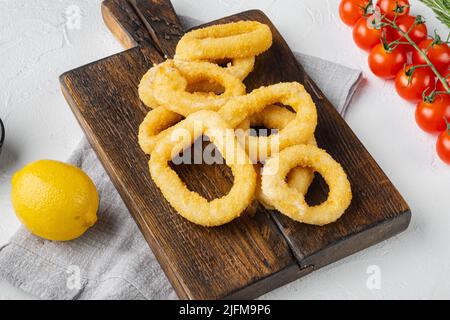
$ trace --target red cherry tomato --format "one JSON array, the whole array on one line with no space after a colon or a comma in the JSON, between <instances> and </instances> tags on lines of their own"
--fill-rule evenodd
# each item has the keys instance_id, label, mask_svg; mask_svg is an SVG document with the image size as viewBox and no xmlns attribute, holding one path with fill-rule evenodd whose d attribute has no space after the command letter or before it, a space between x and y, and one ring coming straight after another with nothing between
<instances>
[{"instance_id":1,"label":"red cherry tomato","mask_svg":"<svg viewBox=\"0 0 450 320\"><path fill-rule=\"evenodd\" d=\"M420 128L426 132L433 134L440 133L446 129L446 123L444 117L450 119L450 96L441 94L435 97L432 101L423 101L419 102L416 108L415 117L417 123Z\"/></svg>"},{"instance_id":2,"label":"red cherry tomato","mask_svg":"<svg viewBox=\"0 0 450 320\"><path fill-rule=\"evenodd\" d=\"M403 49L398 47L392 50L386 50L385 46L381 42L371 50L368 58L369 66L372 72L377 76L384 79L393 79L402 68L403 68L407 61L407 54Z\"/></svg>"},{"instance_id":3,"label":"red cherry tomato","mask_svg":"<svg viewBox=\"0 0 450 320\"><path fill-rule=\"evenodd\" d=\"M365 8L366 8L370 0L342 0L339 6L339 14L341 19L346 25L350 26L354 26L358 19L364 15Z\"/></svg>"},{"instance_id":4,"label":"red cherry tomato","mask_svg":"<svg viewBox=\"0 0 450 320\"><path fill-rule=\"evenodd\" d=\"M445 78L448 85L450 88L450 69L446 71L448 72L442 72L441 75ZM444 86L440 80L438 78L436 89L438 91L446 91L446 88L445 90Z\"/></svg>"},{"instance_id":5,"label":"red cherry tomato","mask_svg":"<svg viewBox=\"0 0 450 320\"><path fill-rule=\"evenodd\" d=\"M448 129L442 132L439 136L437 140L436 146L436 150L438 155L442 161L450 165L450 128L448 128Z\"/></svg>"},{"instance_id":6,"label":"red cherry tomato","mask_svg":"<svg viewBox=\"0 0 450 320\"><path fill-rule=\"evenodd\" d=\"M450 47L445 43L433 43L434 39L426 39L419 43L419 47L426 55L436 68L439 73L444 72L449 68L450 64ZM414 50L412 58L413 64L425 64L427 63L422 55L416 50Z\"/></svg>"},{"instance_id":7,"label":"red cherry tomato","mask_svg":"<svg viewBox=\"0 0 450 320\"><path fill-rule=\"evenodd\" d=\"M418 44L427 38L427 28L425 23L421 22L412 27L416 21L416 16L404 15L397 18L396 22L400 30L404 33L408 32L408 35L414 43ZM407 40L401 35L399 31L391 28L387 29L388 34L387 38L390 40L398 40L402 42L407 42ZM411 45L402 45L406 50L410 51L414 49Z\"/></svg>"},{"instance_id":8,"label":"red cherry tomato","mask_svg":"<svg viewBox=\"0 0 450 320\"><path fill-rule=\"evenodd\" d=\"M380 8L381 13L385 15L388 19L392 20L395 16L395 10L398 4L398 6L403 8L402 12L399 12L398 15L399 16L408 14L410 9L409 2L408 0L378 0L376 5Z\"/></svg>"},{"instance_id":9,"label":"red cherry tomato","mask_svg":"<svg viewBox=\"0 0 450 320\"><path fill-rule=\"evenodd\" d=\"M382 36L382 30L374 26L373 22L375 18L374 16L367 17L369 18L364 17L360 18L356 23L353 29L353 37L354 41L358 47L364 50L369 51L375 46L379 43Z\"/></svg>"},{"instance_id":10,"label":"red cherry tomato","mask_svg":"<svg viewBox=\"0 0 450 320\"><path fill-rule=\"evenodd\" d=\"M418 68L413 71L411 69L412 65L406 66L406 70L401 70L397 75L395 81L395 85L397 93L404 99L413 102L417 102L421 100L423 92L428 89L432 90L435 86L435 75L428 67L424 68Z\"/></svg>"}]
</instances>

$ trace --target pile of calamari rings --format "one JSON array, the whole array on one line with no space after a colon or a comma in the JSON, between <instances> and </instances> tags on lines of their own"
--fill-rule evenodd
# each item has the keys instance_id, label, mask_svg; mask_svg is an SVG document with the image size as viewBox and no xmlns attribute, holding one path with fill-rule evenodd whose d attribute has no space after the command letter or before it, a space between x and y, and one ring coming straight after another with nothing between
<instances>
[{"instance_id":1,"label":"pile of calamari rings","mask_svg":"<svg viewBox=\"0 0 450 320\"><path fill-rule=\"evenodd\" d=\"M207 227L218 226L229 222L240 216L255 198L267 208L274 209L299 222L317 225L332 223L341 217L350 204L352 196L350 183L341 165L322 149L318 148L314 135L317 123L317 112L314 102L302 85L296 82L280 83L258 88L247 94L243 81L253 70L256 58L272 46L272 33L267 25L254 21L240 21L232 23L211 26L186 33L179 41L174 58L154 66L143 76L138 88L140 98L149 110L139 128L138 140L143 151L150 155L149 168L152 178L166 199L179 214L191 222ZM190 146L201 135L208 136L232 171L235 182L226 196L210 201L190 190L170 167L169 162L178 154ZM311 207L305 200L305 195L314 177L314 172L321 174L329 187L328 197L323 203ZM249 133L249 128L259 126L277 130L276 134L255 136ZM238 129L244 133L238 137ZM186 134L178 134L181 130Z\"/></svg>"}]
</instances>

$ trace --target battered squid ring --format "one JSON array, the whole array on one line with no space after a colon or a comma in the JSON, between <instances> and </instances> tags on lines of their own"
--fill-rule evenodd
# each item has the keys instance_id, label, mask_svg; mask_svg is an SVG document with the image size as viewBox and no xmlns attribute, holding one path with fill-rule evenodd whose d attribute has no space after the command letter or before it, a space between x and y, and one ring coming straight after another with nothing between
<instances>
[{"instance_id":1,"label":"battered squid ring","mask_svg":"<svg viewBox=\"0 0 450 320\"><path fill-rule=\"evenodd\" d=\"M294 189L305 196L308 191L309 187L314 179L314 171L307 168L299 167L295 167L287 174L286 181L289 187ZM257 174L257 184L255 194L255 199L265 208L269 210L276 210L275 206L271 202L271 201L262 191L261 181L262 181L260 173L262 169L262 164L255 164L255 170Z\"/></svg>"},{"instance_id":2,"label":"battered squid ring","mask_svg":"<svg viewBox=\"0 0 450 320\"><path fill-rule=\"evenodd\" d=\"M295 113L285 108L274 105L266 107L263 111L252 116L251 116L249 120L244 122L238 127L246 130L253 126L263 126L270 129L282 129L291 121L295 118ZM299 192L305 195L314 178L314 171L308 168L300 167L294 167L288 174L286 179L288 186L295 189ZM255 170L258 174L257 181L257 186L255 194L255 198L267 209L274 209L274 206L271 204L269 199L262 193L261 186L261 177L259 173L261 169L261 165L256 165ZM307 143L316 146L318 145L313 135ZM252 136L251 136L251 138L257 138Z\"/></svg>"},{"instance_id":3,"label":"battered squid ring","mask_svg":"<svg viewBox=\"0 0 450 320\"><path fill-rule=\"evenodd\" d=\"M232 131L216 112L210 111L200 111L191 115L170 129L171 134L166 135L158 141L153 151L149 164L150 173L155 183L160 189L164 196L176 211L182 216L192 222L200 225L209 227L222 225L240 216L251 203L254 196L256 184L256 174L252 165L244 150L238 142ZM190 191L174 171L167 165L173 156L191 145L196 138L202 134L207 135L221 153L227 164L232 170L234 177L234 183L227 196L209 201L197 193ZM185 138L187 133L189 139Z\"/></svg>"},{"instance_id":4,"label":"battered squid ring","mask_svg":"<svg viewBox=\"0 0 450 320\"><path fill-rule=\"evenodd\" d=\"M143 121L139 127L138 138L138 142L142 150L147 154L151 154L157 142L162 138L171 132L172 126L176 124L181 121L184 117L176 113L171 111L161 106L149 111ZM250 121L246 119L242 125L248 128L250 127Z\"/></svg>"},{"instance_id":5,"label":"battered squid ring","mask_svg":"<svg viewBox=\"0 0 450 320\"><path fill-rule=\"evenodd\" d=\"M291 121L295 119L296 114L286 108L275 105L271 105L266 107L263 111L250 117L249 122L249 126L263 126L269 129L277 129L279 130L285 128ZM287 176L288 185L295 188L301 193L306 194L308 189L314 178L314 171L307 168L298 167L292 169ZM258 144L259 137L248 135L246 137L247 141L246 142L249 146ZM317 142L313 134L306 143L307 144L317 146Z\"/></svg>"},{"instance_id":6,"label":"battered squid ring","mask_svg":"<svg viewBox=\"0 0 450 320\"><path fill-rule=\"evenodd\" d=\"M209 60L217 60L229 58L245 58L258 55L267 50L272 44L272 34L270 29L267 25L254 21L240 21L237 22L211 26L191 31L185 34L180 40L176 48L175 59L188 61Z\"/></svg>"},{"instance_id":7,"label":"battered squid ring","mask_svg":"<svg viewBox=\"0 0 450 320\"><path fill-rule=\"evenodd\" d=\"M340 218L350 204L352 198L351 187L343 168L328 154L322 149L309 145L296 145L283 150L278 154L268 160L265 164L262 171L262 191L278 211L297 221L309 224L318 225L324 225L335 221ZM293 188L289 187L285 181L285 177L290 170L298 166L309 167L320 173L329 187L328 197L326 201L316 206L309 206L304 199L304 195Z\"/></svg>"},{"instance_id":8,"label":"battered squid ring","mask_svg":"<svg viewBox=\"0 0 450 320\"><path fill-rule=\"evenodd\" d=\"M184 118L178 114L168 110L163 107L158 107L148 112L148 113L139 127L138 140L139 144L141 148L146 154L150 154L154 148L158 140L165 135L165 131L182 120Z\"/></svg>"},{"instance_id":9,"label":"battered squid ring","mask_svg":"<svg viewBox=\"0 0 450 320\"><path fill-rule=\"evenodd\" d=\"M153 82L159 67L165 63L165 62L149 69L142 77L138 87L138 93L141 100L148 108L153 109L159 106L158 101L154 98L153 91ZM225 69L227 71L232 75L241 80L244 80L253 69L255 61L254 56L249 58L238 58L232 59ZM187 87L187 91L192 92L197 92L204 95L210 92L220 94L220 87L215 83L208 81L198 81L200 82L188 83Z\"/></svg>"},{"instance_id":10,"label":"battered squid ring","mask_svg":"<svg viewBox=\"0 0 450 320\"><path fill-rule=\"evenodd\" d=\"M171 87L162 89L167 91L163 94L169 98L169 102L182 96L189 100L183 102L178 106L182 108L186 106L183 104L189 104L191 99L194 100L189 106L190 110L182 113L187 114L193 112L196 108L213 109L217 109L229 99L229 96L245 93L245 86L238 80L219 67L209 63L192 63L195 68L193 73L189 67L191 63L177 62L170 60L149 70L142 80L139 89L139 93L141 98L147 106L151 105L156 107L148 113L144 120L139 127L138 141L141 148L145 153L150 154L155 146L157 140L166 135L165 130L178 122L183 118L179 113L171 111L160 105L160 101L157 101L154 96L155 90L155 77L160 71L177 73L174 88ZM213 93L189 93L182 89L191 81L198 79L198 71L201 77L208 76L217 81L223 81L225 85L229 85L225 93L219 96ZM203 74L204 68L206 65L206 70Z\"/></svg>"},{"instance_id":11,"label":"battered squid ring","mask_svg":"<svg viewBox=\"0 0 450 320\"><path fill-rule=\"evenodd\" d=\"M141 100L148 108L153 109L157 107L158 107L158 103L154 97L153 94L153 81L157 71L158 67L159 66L155 66L151 68L150 68L142 77L138 87L138 93Z\"/></svg>"},{"instance_id":12,"label":"battered squid ring","mask_svg":"<svg viewBox=\"0 0 450 320\"><path fill-rule=\"evenodd\" d=\"M229 58L230 61L225 65L227 66L221 67L232 75L241 80L244 80L253 70L255 62L255 55L250 57L240 58ZM220 60L205 60L205 61L219 65L222 65L222 61L228 59L222 59Z\"/></svg>"},{"instance_id":13,"label":"battered squid ring","mask_svg":"<svg viewBox=\"0 0 450 320\"><path fill-rule=\"evenodd\" d=\"M274 153L296 144L307 143L314 133L317 123L317 111L314 102L302 85L296 82L282 83L256 89L245 96L240 96L230 99L218 112L231 127L236 127L247 118L262 111L266 106L278 103L291 106L296 111L296 116L283 128L276 134L265 137L261 136L247 139L245 146L251 158L254 162L259 161L263 161ZM263 150L264 154L260 151Z\"/></svg>"},{"instance_id":14,"label":"battered squid ring","mask_svg":"<svg viewBox=\"0 0 450 320\"><path fill-rule=\"evenodd\" d=\"M155 108L159 104L153 96L152 83L156 74L159 64L150 69L143 75L138 88L140 99L150 108ZM255 61L255 57L251 57L247 58L236 58L231 60L228 64L225 70L240 80L244 80L253 69ZM210 92L219 93L217 84L206 81L199 81L201 82L188 83L188 91L205 93Z\"/></svg>"},{"instance_id":15,"label":"battered squid ring","mask_svg":"<svg viewBox=\"0 0 450 320\"><path fill-rule=\"evenodd\" d=\"M200 110L211 110L215 111L219 109L232 97L245 94L245 86L241 81L217 65L207 62L185 62L169 60L159 67L154 78L153 85L153 96L160 105L172 111L185 116ZM191 93L186 90L188 83L194 83L203 80L207 80L221 84L225 90L223 94L218 95L214 93Z\"/></svg>"},{"instance_id":16,"label":"battered squid ring","mask_svg":"<svg viewBox=\"0 0 450 320\"><path fill-rule=\"evenodd\" d=\"M243 80L252 72L255 64L255 56L250 56L252 57L240 58L232 58L230 62L227 65L225 69L227 71L238 79Z\"/></svg>"},{"instance_id":17,"label":"battered squid ring","mask_svg":"<svg viewBox=\"0 0 450 320\"><path fill-rule=\"evenodd\" d=\"M224 69L237 78L243 81L253 69L255 61L255 57L250 57L248 58L233 58L227 65ZM201 81L197 82L188 84L187 91L192 92L213 92L219 94L222 92L222 88L215 83L212 83L208 81ZM208 62L217 63L212 61Z\"/></svg>"},{"instance_id":18,"label":"battered squid ring","mask_svg":"<svg viewBox=\"0 0 450 320\"><path fill-rule=\"evenodd\" d=\"M153 83L156 75L158 71L163 65L168 64L173 65L173 61L169 60L159 64L155 65L146 72L143 76L138 86L138 92L140 99L149 109L153 109L158 107L159 105L158 101L154 98Z\"/></svg>"}]
</instances>

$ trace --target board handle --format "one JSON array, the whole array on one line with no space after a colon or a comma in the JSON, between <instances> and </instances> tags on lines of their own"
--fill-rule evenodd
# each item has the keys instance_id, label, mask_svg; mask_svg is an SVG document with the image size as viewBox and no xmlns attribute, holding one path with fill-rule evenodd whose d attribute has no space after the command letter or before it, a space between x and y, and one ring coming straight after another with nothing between
<instances>
[{"instance_id":1,"label":"board handle","mask_svg":"<svg viewBox=\"0 0 450 320\"><path fill-rule=\"evenodd\" d=\"M177 15L170 1L168 0L129 0L130 3L136 11L153 40L164 54L168 57L173 57L177 43L183 34L184 33Z\"/></svg>"},{"instance_id":2,"label":"board handle","mask_svg":"<svg viewBox=\"0 0 450 320\"><path fill-rule=\"evenodd\" d=\"M152 61L156 63L161 61L174 55L176 46L179 40L184 33L183 29L170 0L105 0L102 4L102 15L105 23L123 46L128 49L138 46L151 48Z\"/></svg>"}]
</instances>

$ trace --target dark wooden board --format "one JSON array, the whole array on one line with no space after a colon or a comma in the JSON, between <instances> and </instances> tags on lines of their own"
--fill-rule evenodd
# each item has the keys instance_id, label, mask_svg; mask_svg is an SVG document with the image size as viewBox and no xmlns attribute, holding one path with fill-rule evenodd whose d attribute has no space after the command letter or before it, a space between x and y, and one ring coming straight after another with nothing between
<instances>
[{"instance_id":1,"label":"dark wooden board","mask_svg":"<svg viewBox=\"0 0 450 320\"><path fill-rule=\"evenodd\" d=\"M164 60L164 55L170 57L182 30L169 2L162 0L106 0L101 7L105 22L123 45L129 50L68 72L61 76L62 90L78 121L180 298L193 299L253 298L300 277L318 268L387 238L405 229L411 220L409 208L398 192L370 155L326 98L298 64L288 46L276 29L261 11L247 11L212 23L246 20L257 20L267 24L273 29L274 43L270 50L257 58L255 69L245 82L248 89L283 81L298 81L304 84L316 102L319 114L319 125L316 133L319 144L341 163L348 174L354 194L352 204L344 216L337 222L324 227L309 226L295 222L274 211L267 211L255 202L243 217L227 225L216 228L199 227L181 218L165 200L150 178L147 165L148 159L139 148L137 141L137 130L147 110L138 99L137 86L141 77L152 64ZM182 165L173 167L190 188L211 199L225 194L232 184L232 176L228 168L218 165ZM310 202L319 201L326 193L326 188L318 178L307 195Z\"/></svg>"}]
</instances>

